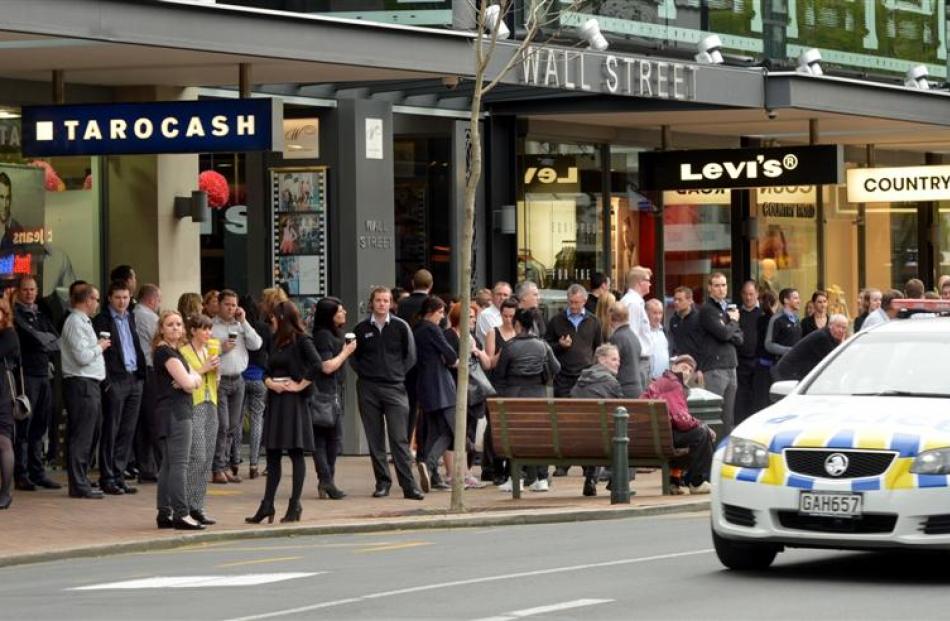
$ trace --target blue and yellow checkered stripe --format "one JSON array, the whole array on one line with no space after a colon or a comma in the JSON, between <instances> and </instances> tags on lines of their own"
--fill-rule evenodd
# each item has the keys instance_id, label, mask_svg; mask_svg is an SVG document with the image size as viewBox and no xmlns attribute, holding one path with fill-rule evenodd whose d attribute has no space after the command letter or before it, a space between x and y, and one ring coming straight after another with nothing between
<instances>
[{"instance_id":1,"label":"blue and yellow checkered stripe","mask_svg":"<svg viewBox=\"0 0 950 621\"><path fill-rule=\"evenodd\" d=\"M760 469L723 465L720 472L723 479L768 485L792 487L807 490L840 491L864 491L914 489L941 487L950 487L949 475L934 475L912 474L910 470L915 457L921 451L950 446L950 436L945 435L923 438L919 434L861 431L850 429L811 429L807 430L787 430L774 434L764 431L747 439L769 446L769 467ZM855 449L888 450L896 452L897 456L886 472L879 476L866 478L837 480L811 477L788 472L782 452L785 448L802 448Z\"/></svg>"}]
</instances>

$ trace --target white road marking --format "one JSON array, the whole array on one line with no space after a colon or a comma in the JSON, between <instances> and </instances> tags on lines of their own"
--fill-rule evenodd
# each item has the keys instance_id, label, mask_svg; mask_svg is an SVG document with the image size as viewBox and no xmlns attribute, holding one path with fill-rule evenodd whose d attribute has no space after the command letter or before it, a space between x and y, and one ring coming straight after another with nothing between
<instances>
[{"instance_id":1,"label":"white road marking","mask_svg":"<svg viewBox=\"0 0 950 621\"><path fill-rule=\"evenodd\" d=\"M178 588L197 588L251 586L309 577L328 572L288 572L281 573L205 576L186 576L156 577L84 586L66 589L72 591L119 590Z\"/></svg>"},{"instance_id":2,"label":"white road marking","mask_svg":"<svg viewBox=\"0 0 950 621\"><path fill-rule=\"evenodd\" d=\"M577 608L613 602L615 600L609 599L581 599L571 601L504 613L500 616L480 619L476 621L514 621L519 618L550 613Z\"/></svg>"},{"instance_id":3,"label":"white road marking","mask_svg":"<svg viewBox=\"0 0 950 621\"><path fill-rule=\"evenodd\" d=\"M226 621L254 621L296 614L369 600L454 587L502 581L520 578L580 571L591 569L628 565L693 556L711 553L714 549L703 549L693 551L624 559L579 565L559 567L478 578L411 587L319 603L311 605L230 619Z\"/></svg>"}]
</instances>

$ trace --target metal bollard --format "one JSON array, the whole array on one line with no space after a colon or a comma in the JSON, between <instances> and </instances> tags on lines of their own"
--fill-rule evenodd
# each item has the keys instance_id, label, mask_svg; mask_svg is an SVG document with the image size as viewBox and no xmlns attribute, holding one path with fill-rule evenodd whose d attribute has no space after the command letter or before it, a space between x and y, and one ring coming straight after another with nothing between
<instances>
[{"instance_id":1,"label":"metal bollard","mask_svg":"<svg viewBox=\"0 0 950 621\"><path fill-rule=\"evenodd\" d=\"M628 432L628 424L629 416L625 407L618 407L613 415L614 423L614 428L611 482L611 504L630 504L630 491L628 465L628 447L629 443Z\"/></svg>"}]
</instances>

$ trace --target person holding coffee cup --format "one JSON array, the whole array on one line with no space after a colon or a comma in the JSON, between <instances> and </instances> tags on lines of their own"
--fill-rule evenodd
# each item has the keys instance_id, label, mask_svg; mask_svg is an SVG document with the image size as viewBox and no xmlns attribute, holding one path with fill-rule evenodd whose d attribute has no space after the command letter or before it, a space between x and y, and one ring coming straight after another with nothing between
<instances>
[{"instance_id":1,"label":"person holding coffee cup","mask_svg":"<svg viewBox=\"0 0 950 621\"><path fill-rule=\"evenodd\" d=\"M222 484L242 482L238 472L242 434L242 425L245 388L245 381L242 375L249 365L249 351L257 351L262 347L263 339L248 321L244 309L239 306L237 293L226 288L218 294L218 315L212 319L212 336L220 341L221 353L220 379L217 402L218 414L218 427L214 459L212 466L213 474L212 483Z\"/></svg>"},{"instance_id":2,"label":"person holding coffee cup","mask_svg":"<svg viewBox=\"0 0 950 621\"><path fill-rule=\"evenodd\" d=\"M334 479L336 458L340 448L339 444L342 428L342 390L345 379L345 362L356 349L356 336L351 331L341 336L341 330L346 325L347 312L340 298L327 297L317 301L313 326L313 340L322 363L314 382L316 389L312 399L327 403L337 413L334 426L313 425L315 449L313 455L314 465L319 478L318 492L319 498L342 499L346 493L336 487Z\"/></svg>"}]
</instances>

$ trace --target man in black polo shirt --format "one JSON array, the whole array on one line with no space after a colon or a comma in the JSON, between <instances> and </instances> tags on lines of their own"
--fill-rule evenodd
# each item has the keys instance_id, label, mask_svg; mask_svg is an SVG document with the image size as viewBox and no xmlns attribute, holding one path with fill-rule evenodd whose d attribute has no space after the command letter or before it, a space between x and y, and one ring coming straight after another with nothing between
<instances>
[{"instance_id":1,"label":"man in black polo shirt","mask_svg":"<svg viewBox=\"0 0 950 621\"><path fill-rule=\"evenodd\" d=\"M405 384L406 373L414 366L416 358L415 345L409 325L404 321L390 314L391 293L388 288L375 287L370 294L371 315L354 327L358 347L349 361L358 377L357 392L361 418L369 447L376 481L374 497L388 496L392 482L386 458L386 437L387 433L399 483L406 498L420 500L425 498L416 485L412 473L412 460L407 433L409 408Z\"/></svg>"}]
</instances>

